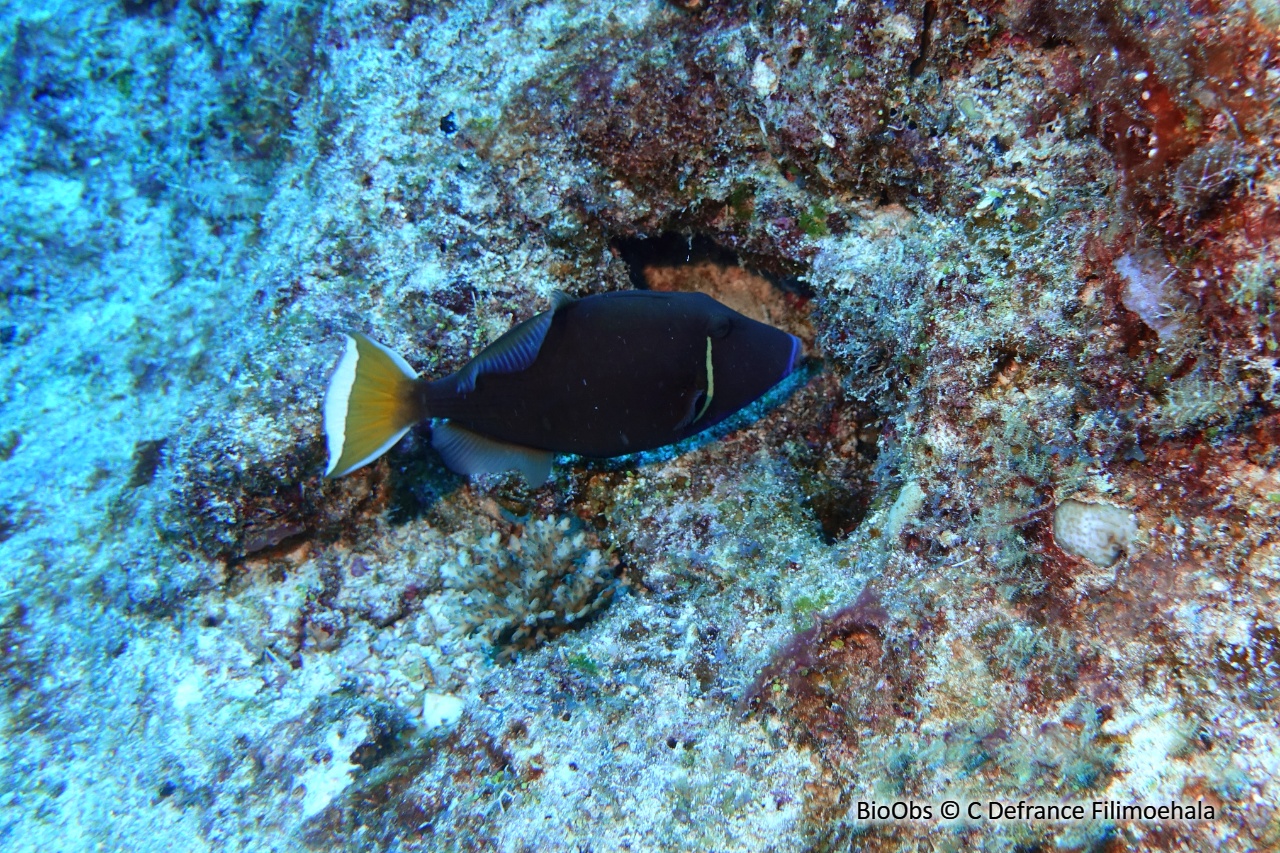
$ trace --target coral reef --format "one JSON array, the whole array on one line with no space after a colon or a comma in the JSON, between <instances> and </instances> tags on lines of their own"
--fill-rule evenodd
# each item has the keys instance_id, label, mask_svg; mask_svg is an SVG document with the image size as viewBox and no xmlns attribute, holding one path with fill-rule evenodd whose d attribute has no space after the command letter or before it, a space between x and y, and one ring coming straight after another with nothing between
<instances>
[{"instance_id":1,"label":"coral reef","mask_svg":"<svg viewBox=\"0 0 1280 853\"><path fill-rule=\"evenodd\" d=\"M504 537L496 531L458 553L455 585L466 592L463 601L468 629L478 631L498 649L498 660L504 660L521 651L530 650L582 624L607 605L614 595L613 568L617 561L601 554L596 538L583 531L570 532L571 521L568 517L558 520L554 517L531 520L522 530Z\"/></svg>"},{"instance_id":2,"label":"coral reef","mask_svg":"<svg viewBox=\"0 0 1280 853\"><path fill-rule=\"evenodd\" d=\"M308 0L57 2L0 9L0 767L0 843L5 849L696 850L1269 850L1280 844L1277 704L1280 487L1280 8L1272 1L1041 0L669 2ZM326 481L318 403L345 329L366 330L430 377L452 370L559 290L579 295L630 287L704 291L803 338L807 361L783 387L703 437L632 458L561 461L551 482L531 490L517 476L456 477L441 466L424 425L372 466ZM1208 804L1213 820L867 820L860 805L946 802Z\"/></svg>"}]
</instances>

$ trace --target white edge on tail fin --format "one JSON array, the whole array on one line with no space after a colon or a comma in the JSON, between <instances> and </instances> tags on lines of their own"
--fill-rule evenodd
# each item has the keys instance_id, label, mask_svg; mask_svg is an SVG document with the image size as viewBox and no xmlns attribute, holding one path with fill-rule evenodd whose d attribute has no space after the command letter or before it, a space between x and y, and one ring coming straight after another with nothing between
<instances>
[{"instance_id":1,"label":"white edge on tail fin","mask_svg":"<svg viewBox=\"0 0 1280 853\"><path fill-rule=\"evenodd\" d=\"M330 461L324 476L335 475L336 465L342 454L345 441L345 428L351 390L354 384L359 360L359 354L356 338L348 333L346 349L335 368L326 393L323 410L324 427ZM335 476L342 476L367 464L386 452L409 431L408 426L395 434L374 452L339 473ZM387 355L408 378L417 380L418 374L399 354L362 334L363 339Z\"/></svg>"},{"instance_id":2,"label":"white edge on tail fin","mask_svg":"<svg viewBox=\"0 0 1280 853\"><path fill-rule=\"evenodd\" d=\"M346 348L333 373L326 393L323 411L324 425L330 462L324 476L332 475L341 456L345 440L345 424L351 390L354 383L359 358L356 340L348 334Z\"/></svg>"}]
</instances>

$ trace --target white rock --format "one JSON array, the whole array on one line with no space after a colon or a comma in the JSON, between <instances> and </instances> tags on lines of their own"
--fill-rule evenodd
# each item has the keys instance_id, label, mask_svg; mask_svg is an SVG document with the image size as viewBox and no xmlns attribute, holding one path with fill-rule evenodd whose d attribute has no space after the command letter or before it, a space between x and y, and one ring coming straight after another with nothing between
<instances>
[{"instance_id":1,"label":"white rock","mask_svg":"<svg viewBox=\"0 0 1280 853\"><path fill-rule=\"evenodd\" d=\"M1059 504L1054 514L1053 531L1058 546L1068 553L1084 558L1100 566L1109 566L1116 562L1120 555L1127 552L1138 531L1136 517L1128 510L1106 503L1086 503L1074 500L1066 500Z\"/></svg>"},{"instance_id":2,"label":"white rock","mask_svg":"<svg viewBox=\"0 0 1280 853\"><path fill-rule=\"evenodd\" d=\"M909 480L902 488L894 503L889 510L883 528L883 534L885 542L891 542L896 539L906 523L915 517L923 506L926 496L924 491L916 480Z\"/></svg>"},{"instance_id":3,"label":"white rock","mask_svg":"<svg viewBox=\"0 0 1280 853\"><path fill-rule=\"evenodd\" d=\"M763 55L758 55L753 66L751 82L752 87L760 98L766 98L775 93L778 87L778 76L771 64Z\"/></svg>"},{"instance_id":4,"label":"white rock","mask_svg":"<svg viewBox=\"0 0 1280 853\"><path fill-rule=\"evenodd\" d=\"M175 685L173 693L173 705L178 710L183 710L193 705L203 701L203 679L198 672L193 671Z\"/></svg>"},{"instance_id":5,"label":"white rock","mask_svg":"<svg viewBox=\"0 0 1280 853\"><path fill-rule=\"evenodd\" d=\"M432 728L450 726L460 718L464 705L463 700L451 694L433 693L425 693L423 704L423 723L426 728Z\"/></svg>"},{"instance_id":6,"label":"white rock","mask_svg":"<svg viewBox=\"0 0 1280 853\"><path fill-rule=\"evenodd\" d=\"M1173 279L1176 273L1163 257L1150 250L1135 250L1119 257L1114 263L1115 270L1126 280L1120 297L1125 308L1134 313L1163 340L1167 340L1181 328L1179 322L1174 318L1170 300L1174 293Z\"/></svg>"},{"instance_id":7,"label":"white rock","mask_svg":"<svg viewBox=\"0 0 1280 853\"><path fill-rule=\"evenodd\" d=\"M356 715L342 725L331 730L325 735L330 757L310 763L302 773L295 777L295 786L301 786L304 791L302 802L302 814L305 819L320 813L351 784L353 772L360 768L350 760L356 749L368 739L368 723L364 718Z\"/></svg>"}]
</instances>

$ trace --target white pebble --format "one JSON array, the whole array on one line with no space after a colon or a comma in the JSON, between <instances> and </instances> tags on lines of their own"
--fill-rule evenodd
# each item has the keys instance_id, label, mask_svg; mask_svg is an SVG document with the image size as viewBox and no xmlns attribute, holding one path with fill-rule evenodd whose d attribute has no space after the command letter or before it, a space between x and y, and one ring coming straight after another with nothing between
<instances>
[{"instance_id":1,"label":"white pebble","mask_svg":"<svg viewBox=\"0 0 1280 853\"><path fill-rule=\"evenodd\" d=\"M1058 546L1068 553L1081 557L1101 566L1111 566L1121 554L1127 552L1138 531L1136 519L1132 513L1123 508L1103 503L1098 504L1067 500L1060 503L1054 514L1053 533Z\"/></svg>"},{"instance_id":2,"label":"white pebble","mask_svg":"<svg viewBox=\"0 0 1280 853\"><path fill-rule=\"evenodd\" d=\"M465 703L453 694L431 693L425 693L422 712L423 724L426 728L450 726L460 718Z\"/></svg>"}]
</instances>

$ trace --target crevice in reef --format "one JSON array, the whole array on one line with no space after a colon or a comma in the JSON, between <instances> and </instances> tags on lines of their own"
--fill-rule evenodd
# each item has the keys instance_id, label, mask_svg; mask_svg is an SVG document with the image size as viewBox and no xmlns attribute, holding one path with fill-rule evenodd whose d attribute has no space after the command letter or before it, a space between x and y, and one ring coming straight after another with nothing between
<instances>
[{"instance_id":1,"label":"crevice in reef","mask_svg":"<svg viewBox=\"0 0 1280 853\"><path fill-rule=\"evenodd\" d=\"M782 329L803 340L806 354L814 354L815 334L810 321L810 295L799 279L774 276L744 265L736 253L703 234L682 234L668 231L654 237L623 237L614 239L611 244L627 265L631 282L636 288L672 292L699 292L706 293L739 313Z\"/></svg>"},{"instance_id":2,"label":"crevice in reef","mask_svg":"<svg viewBox=\"0 0 1280 853\"><path fill-rule=\"evenodd\" d=\"M662 289L652 287L649 277L651 271L708 263L720 266L739 266L738 254L721 246L710 238L699 234L683 234L667 231L655 237L634 236L615 238L611 244L627 265L631 284L638 289Z\"/></svg>"},{"instance_id":3,"label":"crevice in reef","mask_svg":"<svg viewBox=\"0 0 1280 853\"><path fill-rule=\"evenodd\" d=\"M795 423L808 425L802 440L782 450L795 469L807 504L818 522L823 540L832 545L857 528L869 509L875 487L870 478L877 455L879 414L866 406L848 407L832 374L825 373L807 383L807 389L796 394L789 405L796 407ZM707 293L738 312L795 334L803 341L806 355L819 356L810 317L810 296L797 279L781 279L742 264L738 255L706 235L666 232L654 237L629 237L614 239L612 246L628 265L631 281L638 289Z\"/></svg>"},{"instance_id":4,"label":"crevice in reef","mask_svg":"<svg viewBox=\"0 0 1280 853\"><path fill-rule=\"evenodd\" d=\"M739 269L744 274L764 280L781 292L806 300L812 297L812 291L800 277L776 275L744 262L736 252L716 242L713 238L697 233L684 234L671 231L665 231L654 237L635 236L614 238L610 243L627 265L631 282L637 289L686 289L661 286L661 277L656 285L653 279L664 271L707 264L718 267ZM786 266L780 260L777 267Z\"/></svg>"}]
</instances>

